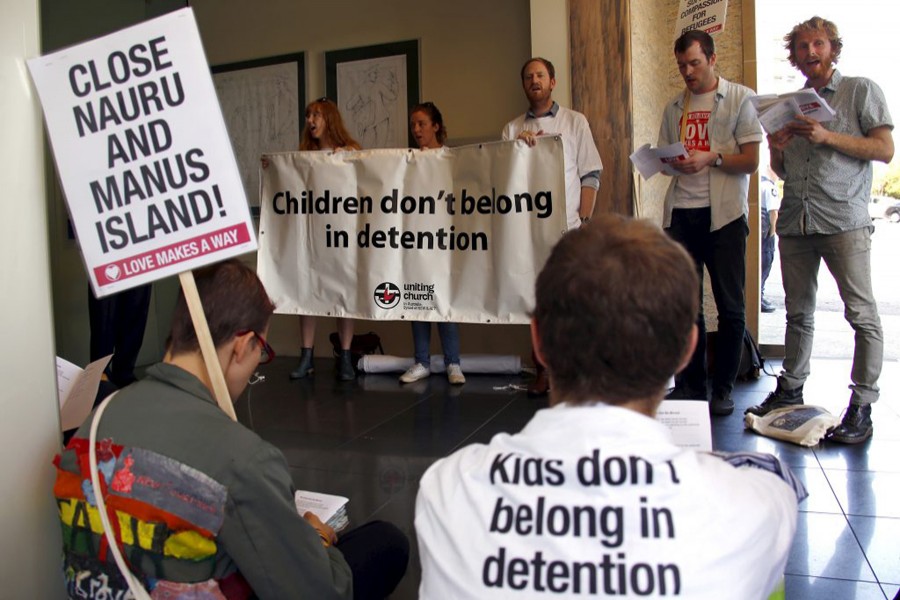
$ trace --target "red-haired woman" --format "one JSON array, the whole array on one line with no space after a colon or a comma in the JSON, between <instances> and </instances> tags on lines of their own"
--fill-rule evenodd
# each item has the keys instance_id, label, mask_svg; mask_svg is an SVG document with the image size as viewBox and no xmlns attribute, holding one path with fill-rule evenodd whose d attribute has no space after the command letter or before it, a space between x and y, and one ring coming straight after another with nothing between
<instances>
[{"instance_id":1,"label":"red-haired woman","mask_svg":"<svg viewBox=\"0 0 900 600\"><path fill-rule=\"evenodd\" d=\"M300 151L319 151L360 150L362 146L348 133L336 103L326 98L322 98L312 102L306 107L304 128L299 146ZM309 315L300 315L300 336L301 340L300 363L290 374L291 379L305 378L314 372L313 353L313 344L315 336L317 317ZM353 336L354 322L347 318L337 318L336 323L341 349L335 367L336 378L345 381L352 380L357 376L351 360L350 346ZM269 164L264 156L263 161L264 168Z\"/></svg>"}]
</instances>

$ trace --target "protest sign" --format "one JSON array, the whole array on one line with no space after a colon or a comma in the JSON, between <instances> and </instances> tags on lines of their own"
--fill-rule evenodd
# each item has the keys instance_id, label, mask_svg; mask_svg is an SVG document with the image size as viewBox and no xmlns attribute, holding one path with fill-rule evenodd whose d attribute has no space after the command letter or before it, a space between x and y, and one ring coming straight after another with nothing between
<instances>
[{"instance_id":1,"label":"protest sign","mask_svg":"<svg viewBox=\"0 0 900 600\"><path fill-rule=\"evenodd\" d=\"M268 167L262 170L260 244L258 272L280 313L322 315L368 319L508 323L527 323L533 304L533 283L552 247L567 228L562 139L549 136L540 138L533 149L520 142L502 142L432 150L385 149L353 152L288 152L269 155Z\"/></svg>"},{"instance_id":2,"label":"protest sign","mask_svg":"<svg viewBox=\"0 0 900 600\"><path fill-rule=\"evenodd\" d=\"M217 99L192 10L188 8L27 62L40 97L65 196L94 294L100 297L254 250L256 242L246 198Z\"/></svg>"},{"instance_id":3,"label":"protest sign","mask_svg":"<svg viewBox=\"0 0 900 600\"><path fill-rule=\"evenodd\" d=\"M726 19L728 0L680 0L678 8L678 17L676 21L675 40L688 31L695 30L701 30L711 35L721 33L724 29Z\"/></svg>"}]
</instances>

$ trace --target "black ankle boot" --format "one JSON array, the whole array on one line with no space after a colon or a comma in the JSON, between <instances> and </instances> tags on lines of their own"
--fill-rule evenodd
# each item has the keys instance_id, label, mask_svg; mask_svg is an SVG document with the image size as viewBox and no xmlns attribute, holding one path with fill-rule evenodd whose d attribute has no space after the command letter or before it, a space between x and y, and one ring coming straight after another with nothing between
<instances>
[{"instance_id":1,"label":"black ankle boot","mask_svg":"<svg viewBox=\"0 0 900 600\"><path fill-rule=\"evenodd\" d=\"M313 374L314 370L313 357L313 348L301 348L300 361L300 365L289 374L290 379L301 379Z\"/></svg>"},{"instance_id":2,"label":"black ankle boot","mask_svg":"<svg viewBox=\"0 0 900 600\"><path fill-rule=\"evenodd\" d=\"M734 407L734 403L730 395L726 393L725 394L713 392L709 406L709 410L712 415L717 416L727 416L733 413Z\"/></svg>"},{"instance_id":3,"label":"black ankle boot","mask_svg":"<svg viewBox=\"0 0 900 600\"><path fill-rule=\"evenodd\" d=\"M802 393L803 391L803 384L793 389L787 389L782 387L781 379L779 379L775 390L768 395L762 404L751 407L745 410L745 414L749 413L758 416L763 416L776 409L791 406L802 405L804 402Z\"/></svg>"},{"instance_id":4,"label":"black ankle boot","mask_svg":"<svg viewBox=\"0 0 900 600\"><path fill-rule=\"evenodd\" d=\"M864 442L872 436L873 432L873 423L871 417L871 405L850 404L840 424L828 434L827 439L835 442L849 444L856 444Z\"/></svg>"},{"instance_id":5,"label":"black ankle boot","mask_svg":"<svg viewBox=\"0 0 900 600\"><path fill-rule=\"evenodd\" d=\"M336 378L341 381L350 381L356 379L356 372L352 364L351 350L342 350L336 359L335 370Z\"/></svg>"}]
</instances>

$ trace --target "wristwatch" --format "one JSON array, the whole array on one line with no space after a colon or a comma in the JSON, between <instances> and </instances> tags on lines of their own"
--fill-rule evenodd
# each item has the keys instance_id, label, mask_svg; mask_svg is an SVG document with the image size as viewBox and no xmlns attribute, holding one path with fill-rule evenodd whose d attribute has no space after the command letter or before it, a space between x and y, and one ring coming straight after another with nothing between
<instances>
[{"instance_id":1,"label":"wristwatch","mask_svg":"<svg viewBox=\"0 0 900 600\"><path fill-rule=\"evenodd\" d=\"M578 217L580 218L580 222L581 224L585 224L589 222L590 220L590 216L581 216L583 217Z\"/></svg>"},{"instance_id":2,"label":"wristwatch","mask_svg":"<svg viewBox=\"0 0 900 600\"><path fill-rule=\"evenodd\" d=\"M715 161L713 165L716 169L722 166L723 162L723 157L721 153L718 153Z\"/></svg>"}]
</instances>

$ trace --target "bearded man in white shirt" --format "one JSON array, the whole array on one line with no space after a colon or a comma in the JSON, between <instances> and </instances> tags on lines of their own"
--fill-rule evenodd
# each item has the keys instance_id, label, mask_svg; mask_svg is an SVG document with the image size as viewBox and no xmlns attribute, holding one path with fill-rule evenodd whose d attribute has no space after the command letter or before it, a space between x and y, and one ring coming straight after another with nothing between
<instances>
[{"instance_id":1,"label":"bearded man in white shirt","mask_svg":"<svg viewBox=\"0 0 900 600\"><path fill-rule=\"evenodd\" d=\"M546 135L560 135L564 150L564 174L566 189L565 198L567 229L572 230L589 221L593 213L603 167L587 118L582 113L561 106L551 98L557 84L555 68L551 61L541 57L531 57L522 67L520 73L523 90L529 105L528 110L506 124L502 132L502 140L521 140L533 148L538 137ZM548 392L549 382L543 365L535 356L536 378L528 387L529 396L542 396Z\"/></svg>"}]
</instances>

